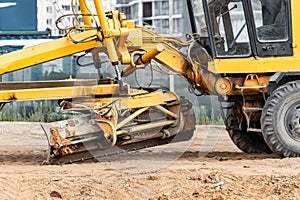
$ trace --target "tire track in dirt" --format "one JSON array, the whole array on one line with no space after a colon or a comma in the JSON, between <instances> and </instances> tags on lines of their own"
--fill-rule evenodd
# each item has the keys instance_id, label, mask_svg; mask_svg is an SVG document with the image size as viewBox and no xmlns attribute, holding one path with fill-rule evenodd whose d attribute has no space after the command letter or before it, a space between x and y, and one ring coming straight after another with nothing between
<instances>
[{"instance_id":1,"label":"tire track in dirt","mask_svg":"<svg viewBox=\"0 0 300 200\"><path fill-rule=\"evenodd\" d=\"M299 171L300 165L299 158L292 159L281 159L273 155L250 155L242 153L232 144L223 127L216 127L202 126L197 128L196 135L187 151L173 162L169 162L165 165L163 161L174 157L180 152L177 148L181 148L184 143L179 143L168 148L159 147L138 151L99 162L91 162L80 164L65 165L59 166L55 165L45 166L40 165L46 154L47 146L39 145L43 138L34 133L34 140L30 140L30 135L21 135L16 131L12 131L8 134L0 135L0 143L4 141L9 142L9 137L18 137L24 142L23 147L21 141L16 147L9 143L0 146L0 199L50 199L55 195L60 196L64 199L167 199L289 199L299 199L300 195L299 182ZM201 150L213 147L206 157L201 157ZM146 171L152 167L157 170ZM39 129L34 127L35 132ZM208 146L202 148L203 144ZM6 140L1 140L3 136Z\"/></svg>"},{"instance_id":2,"label":"tire track in dirt","mask_svg":"<svg viewBox=\"0 0 300 200\"><path fill-rule=\"evenodd\" d=\"M10 178L2 177L0 175L0 198L3 199L12 199L14 198L16 193L19 189L16 182L16 179L11 180Z\"/></svg>"},{"instance_id":3,"label":"tire track in dirt","mask_svg":"<svg viewBox=\"0 0 300 200\"><path fill-rule=\"evenodd\" d=\"M0 195L1 199L31 199L35 196L32 195L34 194L31 188L31 185L26 183L26 180L20 176L18 176L16 177L0 178Z\"/></svg>"}]
</instances>

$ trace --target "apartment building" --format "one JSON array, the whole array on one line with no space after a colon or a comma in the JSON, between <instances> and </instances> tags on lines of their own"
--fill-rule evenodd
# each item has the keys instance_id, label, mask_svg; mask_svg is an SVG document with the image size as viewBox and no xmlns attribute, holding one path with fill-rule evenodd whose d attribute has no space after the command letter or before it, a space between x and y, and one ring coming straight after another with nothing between
<instances>
[{"instance_id":1,"label":"apartment building","mask_svg":"<svg viewBox=\"0 0 300 200\"><path fill-rule=\"evenodd\" d=\"M58 30L55 23L56 21L60 16L73 13L70 0L37 0L37 18L38 30L46 30L47 28L51 29L51 33L55 36L59 35L63 35L66 31ZM105 10L110 10L114 7L115 3L115 0L103 0L103 5L104 3ZM71 24L72 24L73 16L69 16L64 18L63 19L59 25L62 26L67 26ZM93 7L93 0L86 0L88 6L91 11L91 12L95 13L95 11ZM74 12L78 12L79 8L78 1L74 1Z\"/></svg>"},{"instance_id":2,"label":"apartment building","mask_svg":"<svg viewBox=\"0 0 300 200\"><path fill-rule=\"evenodd\" d=\"M186 30L185 23L188 18L188 13L184 12L186 11L185 5L186 7L185 1L181 0L117 0L116 5L116 9L126 14L128 18L134 20L136 24L141 25L148 26L155 30L156 33L164 34L183 35L183 31Z\"/></svg>"}]
</instances>

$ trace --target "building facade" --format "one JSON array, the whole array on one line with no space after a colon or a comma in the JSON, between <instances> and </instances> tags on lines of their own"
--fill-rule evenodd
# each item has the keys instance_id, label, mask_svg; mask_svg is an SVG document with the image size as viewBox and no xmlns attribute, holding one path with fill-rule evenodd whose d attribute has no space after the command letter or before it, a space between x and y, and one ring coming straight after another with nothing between
<instances>
[{"instance_id":1,"label":"building facade","mask_svg":"<svg viewBox=\"0 0 300 200\"><path fill-rule=\"evenodd\" d=\"M63 35L66 31L58 30L55 23L58 18L63 15L72 14L73 12L73 11L70 0L36 0L37 2L37 22L38 26L37 28L38 30L42 30L51 29L51 33L55 36L59 35ZM72 16L68 16L64 18L63 18L59 26L65 27L71 25L72 23L73 18ZM115 7L115 0L109 1L111 0L103 0L103 3L106 11L110 10ZM93 0L86 0L87 4L89 8L92 13L95 13L95 10L93 8ZM78 1L74 1L74 11L78 12L79 8Z\"/></svg>"},{"instance_id":2,"label":"building facade","mask_svg":"<svg viewBox=\"0 0 300 200\"><path fill-rule=\"evenodd\" d=\"M183 30L186 30L185 23L188 18L188 14L186 11L186 6L185 1L179 0L117 0L115 8L121 12L125 13L128 16L126 17L133 20L139 25L148 26L152 28L156 32L162 34L170 34L177 35L181 36L183 34Z\"/></svg>"}]
</instances>

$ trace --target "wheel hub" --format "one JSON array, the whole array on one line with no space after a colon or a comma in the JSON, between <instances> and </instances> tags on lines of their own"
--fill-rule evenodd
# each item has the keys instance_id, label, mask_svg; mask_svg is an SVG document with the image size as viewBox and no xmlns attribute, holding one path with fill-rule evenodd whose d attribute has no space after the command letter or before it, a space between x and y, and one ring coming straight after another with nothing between
<instances>
[{"instance_id":1,"label":"wheel hub","mask_svg":"<svg viewBox=\"0 0 300 200\"><path fill-rule=\"evenodd\" d=\"M287 112L285 123L285 125L287 128L288 132L295 140L300 141L300 106L298 103L297 106L292 106Z\"/></svg>"}]
</instances>

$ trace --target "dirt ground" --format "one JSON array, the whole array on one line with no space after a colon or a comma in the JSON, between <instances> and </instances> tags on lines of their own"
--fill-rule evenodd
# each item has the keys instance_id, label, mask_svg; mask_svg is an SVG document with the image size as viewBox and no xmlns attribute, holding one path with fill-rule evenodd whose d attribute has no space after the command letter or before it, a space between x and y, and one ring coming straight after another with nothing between
<instances>
[{"instance_id":1,"label":"dirt ground","mask_svg":"<svg viewBox=\"0 0 300 200\"><path fill-rule=\"evenodd\" d=\"M194 137L191 141L151 148L130 153L103 158L98 162L89 162L81 164L55 165L41 165L47 156L47 141L39 123L0 123L0 199L162 199L212 199L216 200L229 199L300 199L300 158L279 158L275 155L249 155L241 152L231 142L222 126L198 126Z\"/></svg>"}]
</instances>

